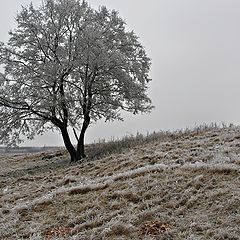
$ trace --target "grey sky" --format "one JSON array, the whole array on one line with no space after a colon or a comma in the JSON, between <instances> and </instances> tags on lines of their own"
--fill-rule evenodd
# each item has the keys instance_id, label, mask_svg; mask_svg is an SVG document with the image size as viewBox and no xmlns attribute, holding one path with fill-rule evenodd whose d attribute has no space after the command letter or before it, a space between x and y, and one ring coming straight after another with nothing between
<instances>
[{"instance_id":1,"label":"grey sky","mask_svg":"<svg viewBox=\"0 0 240 240\"><path fill-rule=\"evenodd\" d=\"M128 28L134 30L139 37L152 61L151 77L153 80L150 85L149 94L156 108L150 115L138 115L122 114L126 117L124 122L104 123L100 122L90 127L86 135L87 141L99 140L97 138L107 138L121 136L131 133L153 131L184 128L203 123L220 122L239 124L240 120L240 96L239 92L240 86L240 0L133 0L129 1L95 0L87 1L94 7L105 4L108 8L118 10L122 18L126 20ZM6 41L8 30L14 27L14 17L20 6L30 2L30 0L9 0L3 2L0 11L0 40ZM33 142L28 142L24 145L53 145L62 144L61 138L49 135L38 138ZM42 0L33 0L33 4L39 4Z\"/></svg>"}]
</instances>

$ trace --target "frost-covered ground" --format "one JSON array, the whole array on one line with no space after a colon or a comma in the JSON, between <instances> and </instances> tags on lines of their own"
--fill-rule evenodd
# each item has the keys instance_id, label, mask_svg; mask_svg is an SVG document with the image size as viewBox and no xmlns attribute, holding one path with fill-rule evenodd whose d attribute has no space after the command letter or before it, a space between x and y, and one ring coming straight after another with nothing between
<instances>
[{"instance_id":1,"label":"frost-covered ground","mask_svg":"<svg viewBox=\"0 0 240 240\"><path fill-rule=\"evenodd\" d=\"M200 127L191 131L179 132L172 134L159 134L150 140L140 142L127 149L107 155L97 160L87 160L81 163L73 165L68 165L68 157L60 150L56 153L41 153L23 156L1 156L0 183L0 239L87 239L186 239L190 240L211 239L240 239L240 127ZM46 156L50 155L55 157L42 160Z\"/></svg>"}]
</instances>

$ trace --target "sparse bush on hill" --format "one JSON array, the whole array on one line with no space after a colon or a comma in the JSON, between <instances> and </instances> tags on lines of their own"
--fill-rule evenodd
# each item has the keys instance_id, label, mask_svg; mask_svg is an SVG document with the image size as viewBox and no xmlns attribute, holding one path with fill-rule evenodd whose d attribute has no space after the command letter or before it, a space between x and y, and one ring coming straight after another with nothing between
<instances>
[{"instance_id":1,"label":"sparse bush on hill","mask_svg":"<svg viewBox=\"0 0 240 240\"><path fill-rule=\"evenodd\" d=\"M219 130L221 127L215 123L211 123L213 124L207 125L208 124L198 126L194 128L188 128L180 130L170 131L162 131L144 134L138 133L134 136L133 134L124 136L123 138L115 138L117 139L112 138L111 140L106 141L105 139L101 139L98 143L94 143L87 146L87 160L91 160L103 157L113 153L120 153L126 151L126 149L132 148L146 144L158 141L165 141L169 140L170 141L179 139L180 140L186 137L191 137L195 135L197 136L202 133L206 133L207 131L211 131L214 129ZM227 127L226 123L225 125L222 125L223 128ZM231 128L231 124L228 126Z\"/></svg>"}]
</instances>

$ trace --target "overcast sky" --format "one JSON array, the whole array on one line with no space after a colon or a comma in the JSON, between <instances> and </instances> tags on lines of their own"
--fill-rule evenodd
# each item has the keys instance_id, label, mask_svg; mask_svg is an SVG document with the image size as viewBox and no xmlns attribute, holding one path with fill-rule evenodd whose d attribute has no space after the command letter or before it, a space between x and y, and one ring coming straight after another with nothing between
<instances>
[{"instance_id":1,"label":"overcast sky","mask_svg":"<svg viewBox=\"0 0 240 240\"><path fill-rule=\"evenodd\" d=\"M101 5L105 5L109 8L118 10L120 15L126 22L129 29L133 30L140 38L140 42L144 45L149 56L152 60L151 77L152 81L149 87L149 94L156 108L150 115L137 115L123 114L125 122L104 123L100 122L91 126L86 133L86 140L89 142L103 138L107 139L137 132L143 133L162 130L170 130L195 126L199 124L215 122L233 123L239 126L240 120L240 14L240 0L133 0L129 1L117 0L89 0L90 5L95 8ZM14 17L21 6L30 3L30 0L9 0L1 3L0 16L0 41L6 41L8 37L8 31L14 27ZM54 135L49 135L38 138L33 142L26 142L25 145L57 145L62 144L61 138ZM32 0L35 5L40 4L42 0Z\"/></svg>"}]
</instances>

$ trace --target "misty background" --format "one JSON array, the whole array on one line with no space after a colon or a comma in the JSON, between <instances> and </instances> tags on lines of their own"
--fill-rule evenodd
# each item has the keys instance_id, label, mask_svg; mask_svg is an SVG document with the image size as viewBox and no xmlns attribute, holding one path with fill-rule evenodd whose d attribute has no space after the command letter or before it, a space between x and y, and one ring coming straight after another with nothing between
<instances>
[{"instance_id":1,"label":"misty background","mask_svg":"<svg viewBox=\"0 0 240 240\"><path fill-rule=\"evenodd\" d=\"M127 22L127 29L135 31L145 48L148 55L152 60L152 65L150 75L152 81L149 85L149 95L155 107L151 114L135 115L123 112L124 122L98 122L90 126L86 133L86 142L97 141L101 138L110 139L139 132L144 134L154 131L179 129L212 122L221 123L231 123L239 125L240 121L240 96L239 92L240 86L240 30L239 26L240 20L240 0L139 0L123 1L101 0L87 0L92 7L97 9L99 5L105 5L109 9L119 10L119 15ZM8 38L8 31L15 26L14 18L23 5L29 4L31 0L8 0L1 4L0 15L0 41L6 42ZM62 140L59 134L48 133L43 136L38 137L33 141L27 141L21 146L45 146L62 145ZM42 0L32 0L35 6L41 5Z\"/></svg>"}]
</instances>

